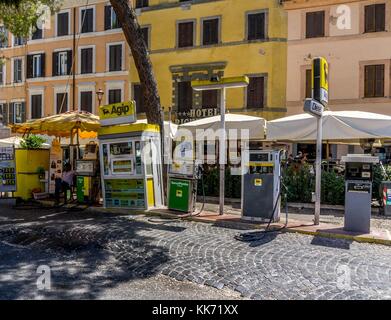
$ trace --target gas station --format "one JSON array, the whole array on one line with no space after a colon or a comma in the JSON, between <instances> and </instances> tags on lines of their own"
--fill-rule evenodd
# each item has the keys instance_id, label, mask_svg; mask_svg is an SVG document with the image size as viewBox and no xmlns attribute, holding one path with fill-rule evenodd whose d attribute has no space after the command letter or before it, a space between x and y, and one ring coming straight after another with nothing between
<instances>
[{"instance_id":1,"label":"gas station","mask_svg":"<svg viewBox=\"0 0 391 320\"><path fill-rule=\"evenodd\" d=\"M174 149L165 150L165 158L167 153L173 155L173 161L167 167L167 182L163 178L161 127L137 119L134 100L99 107L99 116L91 127L88 118L85 123L78 118L73 123L84 123L78 130L71 124L60 131L56 126L66 117L75 115L61 115L22 125L16 132L21 133L28 127L30 133L49 132L56 136L69 136L69 132L89 131L92 127L97 139L92 139L80 150L78 137L76 143L71 139L69 155L74 164L75 180L74 193L78 204L93 206L102 204L104 208L114 208L134 210L158 210L165 209L181 218L204 215L205 198L204 181L205 159L198 159L194 139L183 139L179 136L169 136L177 143ZM317 140L317 159L315 168L314 217L314 226L320 225L321 148L322 140L337 140L330 133L325 119L333 114L327 109L328 95L328 72L327 61L323 58L314 58L312 76L313 99L304 100L304 114L292 117L305 123L292 128L284 118L267 122L262 118L226 113L225 98L227 89L246 87L249 81L248 77L217 78L191 82L195 91L218 90L220 94L220 115L203 120L185 123L180 128L197 130L197 128L219 130L218 143L219 195L219 209L215 219L223 219L230 215L224 212L225 196L225 177L229 138L227 132L232 129L251 128L250 137L262 142L261 147L252 148L248 140L240 140L240 165L241 183L240 216L233 218L244 222L266 224L266 232L271 224L277 224L283 227L288 227L287 192L283 184L288 149L282 147L288 140L283 134L291 137L302 129L311 130L311 136L303 140ZM345 166L345 205L344 230L348 232L371 233L370 227L373 173L374 168L379 162L379 158L368 155L348 155L341 159ZM49 160L37 157L46 163L36 162L49 174L41 180L46 182L45 189L52 190L54 177L62 173L63 153L58 141L54 139L51 151L45 151ZM31 191L24 187L25 183L21 176L23 170L17 166L24 161L7 162L2 170L3 184L17 196L25 188L27 199ZM381 191L384 195L384 212L389 213L391 188L387 182L383 182ZM285 225L281 221L281 202L285 199L286 209ZM372 118L374 124L368 123L375 137L378 118ZM332 131L338 132L338 120L333 125ZM201 193L202 198L201 209L196 208ZM51 123L51 130L42 128ZM14 169L5 166L15 165ZM363 139L361 131L359 138Z\"/></svg>"},{"instance_id":2,"label":"gas station","mask_svg":"<svg viewBox=\"0 0 391 320\"><path fill-rule=\"evenodd\" d=\"M106 106L100 108L101 127L98 132L100 155L100 165L104 208L120 208L146 210L161 207L163 203L163 184L161 158L160 126L136 122L135 107L134 101Z\"/></svg>"}]
</instances>

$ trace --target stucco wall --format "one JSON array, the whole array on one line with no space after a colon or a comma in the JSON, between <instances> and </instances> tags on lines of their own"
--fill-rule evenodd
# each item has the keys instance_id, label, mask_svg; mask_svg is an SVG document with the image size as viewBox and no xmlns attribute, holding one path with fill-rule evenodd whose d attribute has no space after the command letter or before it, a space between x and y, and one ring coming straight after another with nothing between
<instances>
[{"instance_id":1,"label":"stucco wall","mask_svg":"<svg viewBox=\"0 0 391 320\"><path fill-rule=\"evenodd\" d=\"M329 61L329 105L332 110L358 110L375 112L387 114L391 114L390 85L390 63L391 31L363 34L364 6L374 1L361 1L348 4L351 14L351 29L345 30L338 29L336 24L337 10L338 5L330 6L315 7L293 10L288 10L288 40L287 77L287 100L288 114L302 113L302 104L304 97L305 69L310 67L312 57L323 56ZM363 91L364 77L363 66L363 64L380 63L385 64L385 98L363 98ZM326 37L310 39L305 39L305 12L325 10L330 20L326 19ZM391 30L389 27L391 18L391 3L387 1L386 10L386 30Z\"/></svg>"},{"instance_id":2,"label":"stucco wall","mask_svg":"<svg viewBox=\"0 0 391 320\"><path fill-rule=\"evenodd\" d=\"M234 0L221 0L196 4L192 4L189 10L185 10L178 6L174 8L143 11L138 17L141 26L151 26L151 56L158 85L162 104L166 110L172 106L173 82L170 66L203 63L226 62L227 66L224 70L224 76L235 76L247 74L268 74L266 100L267 112L247 112L243 109L245 98L244 89L230 89L227 96L227 107L233 111L239 109L243 112L260 115L270 119L285 116L286 56L286 15L277 1L255 0L250 1ZM245 40L246 13L260 10L268 10L268 36L270 40L265 42L259 41L249 43ZM201 46L201 18L215 16L221 17L221 43L213 46ZM196 20L195 48L176 49L176 22L182 20ZM134 64L131 59L130 75L131 83L139 82ZM274 112L268 108L275 108L279 112ZM150 6L151 5L157 1L151 1ZM168 1L160 1L161 4Z\"/></svg>"}]
</instances>

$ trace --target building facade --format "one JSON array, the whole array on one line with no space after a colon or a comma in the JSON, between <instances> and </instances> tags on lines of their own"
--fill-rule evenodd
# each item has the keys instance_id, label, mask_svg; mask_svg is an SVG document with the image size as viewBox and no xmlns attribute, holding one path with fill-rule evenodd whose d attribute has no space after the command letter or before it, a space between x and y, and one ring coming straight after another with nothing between
<instances>
[{"instance_id":1,"label":"building facade","mask_svg":"<svg viewBox=\"0 0 391 320\"><path fill-rule=\"evenodd\" d=\"M251 78L249 88L231 89L227 91L227 108L229 112L242 113L261 116L267 119L272 119L284 116L286 112L285 100L286 74L286 16L279 1L259 0L196 0L190 1L168 0L135 1L138 18L151 56L162 104L166 112L171 108L178 123L218 114L219 96L217 91L195 92L191 87L191 80L247 75ZM136 101L139 111L145 108L143 101L137 73L131 58L130 77L132 96Z\"/></svg>"},{"instance_id":2,"label":"building facade","mask_svg":"<svg viewBox=\"0 0 391 320\"><path fill-rule=\"evenodd\" d=\"M250 79L250 87L229 90L227 94L227 111L261 116L267 119L274 119L286 115L286 15L279 1L259 0L246 1L236 0L130 0L135 9L150 52L162 104L167 115L171 108L178 123L218 114L219 96L218 91L194 92L191 87L190 80L247 75ZM5 62L0 68L0 110L6 123L16 123L69 110L84 110L97 114L98 98L95 91L102 89L105 93L102 104L134 99L137 103L137 110L141 119L144 115L145 107L137 72L127 44L109 1L93 0L65 0L60 11L52 16L50 29L38 30L27 40L16 38L0 25L8 39L0 39L0 56L5 57Z\"/></svg>"},{"instance_id":3,"label":"building facade","mask_svg":"<svg viewBox=\"0 0 391 320\"><path fill-rule=\"evenodd\" d=\"M105 92L101 104L118 102L126 100L130 97L129 75L128 71L129 63L129 49L115 15L108 1L94 0L66 0L59 11L52 15L50 22L50 28L37 29L28 40L15 37L0 25L1 33L7 35L0 40L0 56L4 58L0 69L0 110L6 123L15 123L73 110L80 110L96 113L99 102L96 92L101 89Z\"/></svg>"},{"instance_id":4,"label":"building facade","mask_svg":"<svg viewBox=\"0 0 391 320\"><path fill-rule=\"evenodd\" d=\"M311 96L310 71L312 58L318 56L324 56L329 61L329 108L334 111L341 110L353 110L373 112L391 115L390 53L391 43L391 1L387 0L357 1L327 0L316 0L312 1L298 0L291 1L287 0L284 5L288 15L288 48L287 71L287 104L288 114L294 114L301 113L304 99Z\"/></svg>"},{"instance_id":5,"label":"building facade","mask_svg":"<svg viewBox=\"0 0 391 320\"><path fill-rule=\"evenodd\" d=\"M391 84L390 80L391 70L390 60L391 36L391 1L385 0L360 1L354 0L315 0L311 1L299 0L285 0L284 7L288 16L287 82L287 115L302 113L304 99L311 96L311 62L314 57L323 56L329 61L329 109L335 111L349 110L364 111L391 115ZM363 152L359 146L335 145L329 149L332 158L338 159L346 153ZM300 146L296 148L306 151L308 147L314 154L314 146ZM389 158L390 148L385 148L382 152L387 153Z\"/></svg>"}]
</instances>

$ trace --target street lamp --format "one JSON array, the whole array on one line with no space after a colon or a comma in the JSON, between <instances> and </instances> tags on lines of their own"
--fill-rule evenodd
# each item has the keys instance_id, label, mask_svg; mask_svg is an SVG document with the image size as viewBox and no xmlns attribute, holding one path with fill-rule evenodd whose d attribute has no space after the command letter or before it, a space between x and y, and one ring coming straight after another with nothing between
<instances>
[{"instance_id":1,"label":"street lamp","mask_svg":"<svg viewBox=\"0 0 391 320\"><path fill-rule=\"evenodd\" d=\"M220 176L220 191L219 210L219 214L222 215L224 214L225 182L225 169L226 147L226 136L225 121L226 99L226 88L234 88L247 87L249 83L249 79L246 75L241 77L233 77L225 78L213 77L209 80L198 80L192 81L191 85L195 91L214 90L220 90L220 96L221 132L219 146Z\"/></svg>"},{"instance_id":2,"label":"street lamp","mask_svg":"<svg viewBox=\"0 0 391 320\"><path fill-rule=\"evenodd\" d=\"M104 95L104 91L100 88L96 93L98 99L99 105L100 107L101 105L102 99Z\"/></svg>"}]
</instances>

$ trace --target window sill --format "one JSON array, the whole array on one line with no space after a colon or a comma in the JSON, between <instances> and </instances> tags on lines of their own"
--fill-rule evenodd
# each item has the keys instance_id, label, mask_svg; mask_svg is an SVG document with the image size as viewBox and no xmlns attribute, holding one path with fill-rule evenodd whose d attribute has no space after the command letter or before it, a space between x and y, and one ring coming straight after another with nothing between
<instances>
[{"instance_id":1,"label":"window sill","mask_svg":"<svg viewBox=\"0 0 391 320\"><path fill-rule=\"evenodd\" d=\"M361 34L365 34L363 35L368 34L383 33L388 32L388 30L382 30L380 31L365 31Z\"/></svg>"},{"instance_id":2,"label":"window sill","mask_svg":"<svg viewBox=\"0 0 391 320\"><path fill-rule=\"evenodd\" d=\"M391 97L385 96L377 96L379 97L375 96L377 97L363 97L360 99L365 100L374 100L372 101L381 100L388 99Z\"/></svg>"},{"instance_id":3,"label":"window sill","mask_svg":"<svg viewBox=\"0 0 391 320\"><path fill-rule=\"evenodd\" d=\"M178 50L180 50L193 49L198 47L193 45L192 46L188 46L182 47L176 46L175 49Z\"/></svg>"},{"instance_id":4,"label":"window sill","mask_svg":"<svg viewBox=\"0 0 391 320\"><path fill-rule=\"evenodd\" d=\"M264 38L258 39L244 39L245 42L250 43L265 42L271 41L270 40L270 38L268 37Z\"/></svg>"},{"instance_id":5,"label":"window sill","mask_svg":"<svg viewBox=\"0 0 391 320\"><path fill-rule=\"evenodd\" d=\"M265 107L266 106L261 106L259 107L245 107L241 110L248 111L264 111Z\"/></svg>"}]
</instances>

